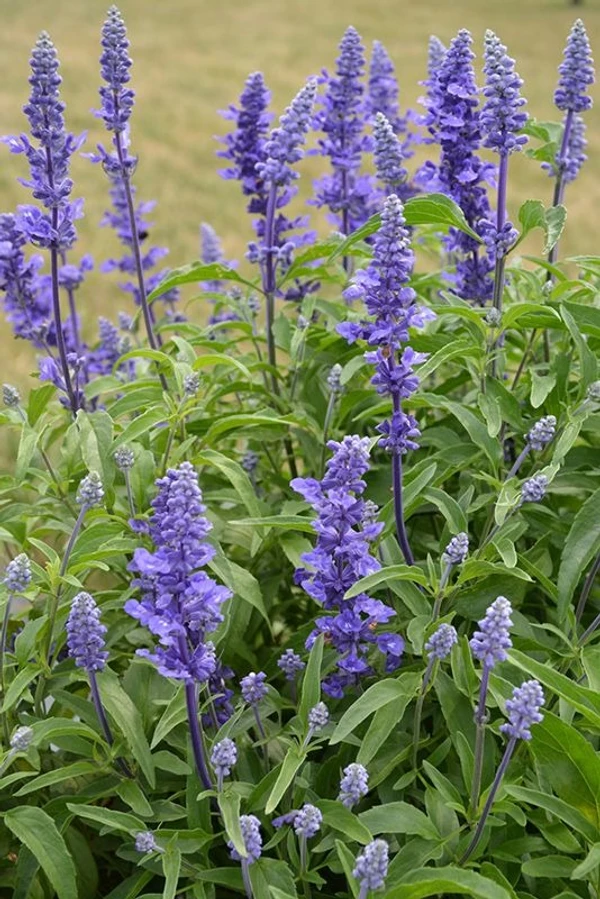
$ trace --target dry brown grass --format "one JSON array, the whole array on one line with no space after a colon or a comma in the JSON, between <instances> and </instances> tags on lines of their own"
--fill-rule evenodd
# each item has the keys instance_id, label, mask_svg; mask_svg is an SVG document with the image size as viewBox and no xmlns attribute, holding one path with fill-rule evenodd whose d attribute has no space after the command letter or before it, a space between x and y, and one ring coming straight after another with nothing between
<instances>
[{"instance_id":1,"label":"dry brown grass","mask_svg":"<svg viewBox=\"0 0 600 899\"><path fill-rule=\"evenodd\" d=\"M486 27L496 30L518 61L531 114L539 118L554 117L552 95L565 38L576 12L583 15L592 41L600 36L600 4L594 0L574 9L564 0L366 0L282 0L122 0L121 7L128 23L134 59L134 84L138 97L133 122L133 150L141 155L136 179L141 197L157 199L155 240L171 247L170 265L179 265L196 257L199 221L210 221L223 236L228 256L241 256L250 230L236 185L217 178L214 135L223 132L223 123L216 111L237 98L247 73L261 68L272 90L277 111L287 103L306 77L333 63L342 30L352 22L368 44L375 38L383 40L396 63L402 89L403 105L415 106L425 68L428 36L433 32L447 42L460 27L469 27L480 46ZM102 137L100 125L89 113L98 104L98 33L108 5L100 0L3 0L0 39L0 133L14 133L23 129L22 102L26 99L29 50L39 30L48 29L61 54L69 128L89 131L89 146ZM590 159L579 182L568 191L569 221L563 252L599 252L594 223L600 202L600 124L596 110L588 115ZM106 203L106 182L101 170L82 158L75 161L76 194L86 197L86 217L80 226L81 247L101 260L114 249L113 235L96 227ZM516 159L511 173L511 206L530 196L549 199L549 183L532 161ZM1 209L8 210L27 199L26 190L15 183L16 174L23 173L23 159L0 150ZM90 318L121 308L128 302L103 279L93 276L81 300L81 309L90 306ZM14 343L4 322L0 322L0 346L6 349L0 378L14 380L32 366L32 356L27 347Z\"/></svg>"}]
</instances>

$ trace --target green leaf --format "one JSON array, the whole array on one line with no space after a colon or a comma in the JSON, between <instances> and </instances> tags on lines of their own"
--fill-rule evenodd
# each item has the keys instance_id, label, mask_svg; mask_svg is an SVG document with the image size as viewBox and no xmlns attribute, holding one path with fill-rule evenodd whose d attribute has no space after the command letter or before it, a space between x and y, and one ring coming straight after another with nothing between
<instances>
[{"instance_id":1,"label":"green leaf","mask_svg":"<svg viewBox=\"0 0 600 899\"><path fill-rule=\"evenodd\" d=\"M129 423L117 438L113 446L112 450L113 452L119 445L131 443L160 423L165 423L167 416L167 412L159 407L152 407L147 409Z\"/></svg>"},{"instance_id":2,"label":"green leaf","mask_svg":"<svg viewBox=\"0 0 600 899\"><path fill-rule=\"evenodd\" d=\"M401 710L398 721L402 717L406 704L405 700L409 701L415 695L421 680L419 675L411 672L407 672L396 679L388 678L371 685L343 714L330 740L331 745L341 742L357 728L361 722L379 709L393 702L398 703L398 709Z\"/></svg>"},{"instance_id":3,"label":"green leaf","mask_svg":"<svg viewBox=\"0 0 600 899\"><path fill-rule=\"evenodd\" d=\"M2 713L10 710L19 700L32 681L39 675L40 669L38 665L24 667L15 677L8 688L1 709Z\"/></svg>"},{"instance_id":4,"label":"green leaf","mask_svg":"<svg viewBox=\"0 0 600 899\"><path fill-rule=\"evenodd\" d=\"M480 899L510 899L510 895L505 888L491 880L469 870L464 870L454 866L449 866L438 868L425 867L412 872L396 887L386 892L385 899L422 899L426 897L456 895L466 895Z\"/></svg>"},{"instance_id":5,"label":"green leaf","mask_svg":"<svg viewBox=\"0 0 600 899\"><path fill-rule=\"evenodd\" d=\"M467 531L467 521L466 516L463 510L456 500L443 490L435 487L427 487L423 492L423 498L437 507L447 521L450 531L455 534Z\"/></svg>"},{"instance_id":6,"label":"green leaf","mask_svg":"<svg viewBox=\"0 0 600 899\"><path fill-rule=\"evenodd\" d=\"M360 814L359 819L369 830L374 835L385 833L416 835L430 841L440 841L440 835L436 828L425 813L406 802L398 801L374 807Z\"/></svg>"},{"instance_id":7,"label":"green leaf","mask_svg":"<svg viewBox=\"0 0 600 899\"><path fill-rule=\"evenodd\" d=\"M428 584L427 578L421 570L414 566L399 564L381 569L358 580L344 595L344 599L350 599L362 593L370 591L381 585L390 584L398 580L410 581L425 586Z\"/></svg>"},{"instance_id":8,"label":"green leaf","mask_svg":"<svg viewBox=\"0 0 600 899\"><path fill-rule=\"evenodd\" d=\"M545 215L545 223L546 241L542 252L546 256L556 246L563 232L567 216L567 209L562 205L557 205L547 209Z\"/></svg>"},{"instance_id":9,"label":"green leaf","mask_svg":"<svg viewBox=\"0 0 600 899\"><path fill-rule=\"evenodd\" d=\"M342 833L350 839L361 844L365 845L372 840L372 833L365 825L351 810L344 806L341 802L332 800L320 800L318 806L323 815L323 823L336 830Z\"/></svg>"},{"instance_id":10,"label":"green leaf","mask_svg":"<svg viewBox=\"0 0 600 899\"><path fill-rule=\"evenodd\" d=\"M462 211L458 205L448 197L442 194L433 193L428 195L412 197L406 201L404 209L407 224L412 226L425 224L442 225L447 225L457 228L470 236L479 243L481 243L481 237L470 228Z\"/></svg>"},{"instance_id":11,"label":"green leaf","mask_svg":"<svg viewBox=\"0 0 600 899\"><path fill-rule=\"evenodd\" d=\"M580 359L582 378L585 387L595 380L597 375L597 357L590 349L581 331L575 315L580 308L586 308L573 303L568 310L564 304L561 308L560 313L577 348L577 351Z\"/></svg>"},{"instance_id":12,"label":"green leaf","mask_svg":"<svg viewBox=\"0 0 600 899\"><path fill-rule=\"evenodd\" d=\"M15 481L19 484L25 479L36 448L39 434L24 423L21 433L15 469Z\"/></svg>"},{"instance_id":13,"label":"green leaf","mask_svg":"<svg viewBox=\"0 0 600 899\"><path fill-rule=\"evenodd\" d=\"M306 669L303 677L300 703L298 713L305 727L308 727L308 714L313 707L318 704L321 694L321 672L323 653L324 639L323 635L319 635L311 649Z\"/></svg>"},{"instance_id":14,"label":"green leaf","mask_svg":"<svg viewBox=\"0 0 600 899\"><path fill-rule=\"evenodd\" d=\"M520 208L518 216L521 227L521 233L515 247L534 229L539 228L543 230L545 235L545 244L542 252L546 256L559 240L563 230L566 218L566 209L562 206L554 206L546 209L540 200L526 200Z\"/></svg>"},{"instance_id":15,"label":"green leaf","mask_svg":"<svg viewBox=\"0 0 600 899\"><path fill-rule=\"evenodd\" d=\"M173 288L187 284L194 283L200 286L200 282L207 281L231 281L245 285L255 290L255 284L243 278L234 270L221 263L204 264L199 261L170 271L155 289L147 296L150 303Z\"/></svg>"},{"instance_id":16,"label":"green leaf","mask_svg":"<svg viewBox=\"0 0 600 899\"><path fill-rule=\"evenodd\" d=\"M523 862L521 869L524 875L536 878L569 878L577 864L574 860L560 856L545 854L542 858L528 859Z\"/></svg>"},{"instance_id":17,"label":"green leaf","mask_svg":"<svg viewBox=\"0 0 600 899\"><path fill-rule=\"evenodd\" d=\"M248 369L235 357L220 353L210 353L197 357L192 369L197 370L209 366L223 365L235 368L241 373L248 382L252 382L252 377Z\"/></svg>"},{"instance_id":18,"label":"green leaf","mask_svg":"<svg viewBox=\"0 0 600 899\"><path fill-rule=\"evenodd\" d=\"M247 474L238 463L219 452L207 448L194 458L194 464L208 464L218 469L227 479L231 483L250 516L260 518L261 508L256 496L256 492Z\"/></svg>"},{"instance_id":19,"label":"green leaf","mask_svg":"<svg viewBox=\"0 0 600 899\"><path fill-rule=\"evenodd\" d=\"M600 843L595 843L590 849L585 859L578 865L574 869L571 874L571 879L586 879L588 874L596 870L600 865Z\"/></svg>"},{"instance_id":20,"label":"green leaf","mask_svg":"<svg viewBox=\"0 0 600 899\"><path fill-rule=\"evenodd\" d=\"M517 650L511 650L509 655L511 662L537 679L545 686L557 694L585 717L591 723L596 727L600 727L600 696L594 691L579 685L571 679L553 669L549 665L538 661Z\"/></svg>"},{"instance_id":21,"label":"green leaf","mask_svg":"<svg viewBox=\"0 0 600 899\"><path fill-rule=\"evenodd\" d=\"M140 713L128 695L122 688L113 674L106 670L97 675L98 683L103 703L107 711L116 723L126 740L134 757L140 766L149 784L155 787L155 776L154 765L148 743L144 732L142 718Z\"/></svg>"},{"instance_id":22,"label":"green leaf","mask_svg":"<svg viewBox=\"0 0 600 899\"><path fill-rule=\"evenodd\" d=\"M181 853L176 847L169 845L161 855L165 883L162 895L163 899L175 899L181 866Z\"/></svg>"},{"instance_id":23,"label":"green leaf","mask_svg":"<svg viewBox=\"0 0 600 899\"><path fill-rule=\"evenodd\" d=\"M293 746L288 751L279 770L279 774L267 801L265 811L267 815L271 814L277 807L305 759L305 753L299 747Z\"/></svg>"},{"instance_id":24,"label":"green leaf","mask_svg":"<svg viewBox=\"0 0 600 899\"><path fill-rule=\"evenodd\" d=\"M125 832L133 836L138 832L146 829L143 821L130 814L98 806L89 806L81 804L67 803L67 807L71 813L78 817L92 821L111 831L115 830Z\"/></svg>"},{"instance_id":25,"label":"green leaf","mask_svg":"<svg viewBox=\"0 0 600 899\"><path fill-rule=\"evenodd\" d=\"M558 577L558 599L557 610L560 623L564 621L576 587L581 577L591 561L600 550L600 488L589 497L576 514L563 548Z\"/></svg>"},{"instance_id":26,"label":"green leaf","mask_svg":"<svg viewBox=\"0 0 600 899\"><path fill-rule=\"evenodd\" d=\"M78 899L75 865L63 838L51 817L40 808L33 806L20 806L7 811L3 821L16 837L28 848L47 876L59 899Z\"/></svg>"},{"instance_id":27,"label":"green leaf","mask_svg":"<svg viewBox=\"0 0 600 899\"><path fill-rule=\"evenodd\" d=\"M274 528L285 531L288 530L295 530L314 535L315 532L310 519L305 516L295 515L274 515L255 518L236 519L229 522L229 524L242 526Z\"/></svg>"},{"instance_id":28,"label":"green leaf","mask_svg":"<svg viewBox=\"0 0 600 899\"><path fill-rule=\"evenodd\" d=\"M533 789L511 784L505 784L504 791L519 802L542 808L556 817L560 821L579 833L589 842L594 842L598 837L598 829L583 814L566 802L554 796Z\"/></svg>"},{"instance_id":29,"label":"green leaf","mask_svg":"<svg viewBox=\"0 0 600 899\"><path fill-rule=\"evenodd\" d=\"M532 730L531 750L538 765L549 783L560 798L577 810L598 830L600 826L600 759L590 743L573 727L560 720L550 712L546 712L543 721L535 726Z\"/></svg>"},{"instance_id":30,"label":"green leaf","mask_svg":"<svg viewBox=\"0 0 600 899\"><path fill-rule=\"evenodd\" d=\"M224 827L227 835L237 851L244 858L248 857L243 836L241 831L240 820L240 805L241 799L240 794L232 790L228 790L218 794L217 799Z\"/></svg>"},{"instance_id":31,"label":"green leaf","mask_svg":"<svg viewBox=\"0 0 600 899\"><path fill-rule=\"evenodd\" d=\"M30 780L13 795L17 797L20 797L70 779L98 772L98 764L86 761L79 761L62 767L54 769Z\"/></svg>"},{"instance_id":32,"label":"green leaf","mask_svg":"<svg viewBox=\"0 0 600 899\"><path fill-rule=\"evenodd\" d=\"M104 488L110 487L114 480L115 468L110 451L113 440L113 422L111 416L102 410L90 413L78 410L76 422L80 433L80 441L82 456L89 471L96 471L101 475Z\"/></svg>"},{"instance_id":33,"label":"green leaf","mask_svg":"<svg viewBox=\"0 0 600 899\"><path fill-rule=\"evenodd\" d=\"M355 865L355 859L349 848L342 841L336 840L335 842L336 850L353 897L356 899L359 894L358 882L352 873Z\"/></svg>"},{"instance_id":34,"label":"green leaf","mask_svg":"<svg viewBox=\"0 0 600 899\"><path fill-rule=\"evenodd\" d=\"M218 553L207 565L235 595L232 602L247 602L260 613L270 628L270 620L264 605L264 601L259 583L255 577L245 568L232 561L223 553Z\"/></svg>"},{"instance_id":35,"label":"green leaf","mask_svg":"<svg viewBox=\"0 0 600 899\"><path fill-rule=\"evenodd\" d=\"M157 724L151 742L151 748L153 749L176 727L187 720L187 711L183 686L179 685Z\"/></svg>"}]
</instances>

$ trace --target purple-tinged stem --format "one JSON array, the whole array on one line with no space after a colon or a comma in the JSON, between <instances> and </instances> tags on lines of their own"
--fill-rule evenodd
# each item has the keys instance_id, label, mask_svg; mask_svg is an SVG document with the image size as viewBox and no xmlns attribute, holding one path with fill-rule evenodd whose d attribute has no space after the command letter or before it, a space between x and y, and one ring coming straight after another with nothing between
<instances>
[{"instance_id":1,"label":"purple-tinged stem","mask_svg":"<svg viewBox=\"0 0 600 899\"><path fill-rule=\"evenodd\" d=\"M202 783L206 790L213 790L213 785L207 765L201 729L198 715L197 702L197 692L195 683L191 682L185 682L185 688L186 702L192 746L197 772Z\"/></svg>"},{"instance_id":2,"label":"purple-tinged stem","mask_svg":"<svg viewBox=\"0 0 600 899\"><path fill-rule=\"evenodd\" d=\"M435 662L435 656L431 655L428 661L427 667L424 674L420 692L416 703L413 724L413 752L412 756L413 770L417 770L418 751L420 736L422 713L425 695L432 675Z\"/></svg>"},{"instance_id":3,"label":"purple-tinged stem","mask_svg":"<svg viewBox=\"0 0 600 899\"><path fill-rule=\"evenodd\" d=\"M558 170L555 185L553 199L553 206L557 206L561 204L564 196L565 183L564 178L569 146L570 136L575 115L573 110L568 110L565 123L558 159ZM558 255L558 241L550 252L548 258L549 263L554 264ZM552 280L552 273L548 272L547 280Z\"/></svg>"},{"instance_id":4,"label":"purple-tinged stem","mask_svg":"<svg viewBox=\"0 0 600 899\"><path fill-rule=\"evenodd\" d=\"M501 153L500 158L497 203L496 227L499 236L506 220L506 202L508 167L508 153ZM492 304L502 314L502 303L505 279L505 256L503 251L502 255L496 254ZM497 367L497 360L495 356L492 361L492 376L496 377ZM503 342L502 333L497 340L496 346L501 346Z\"/></svg>"},{"instance_id":5,"label":"purple-tinged stem","mask_svg":"<svg viewBox=\"0 0 600 899\"><path fill-rule=\"evenodd\" d=\"M600 554L598 554L586 578L578 603L576 611L576 622L579 624L581 620L587 601L597 574L600 569Z\"/></svg>"},{"instance_id":6,"label":"purple-tinged stem","mask_svg":"<svg viewBox=\"0 0 600 899\"><path fill-rule=\"evenodd\" d=\"M478 846L480 840L497 792L512 756L516 743L516 737L511 737L506 747L502 760L498 769L483 810L472 839L467 849L459 861L460 866L465 864Z\"/></svg>"},{"instance_id":7,"label":"purple-tinged stem","mask_svg":"<svg viewBox=\"0 0 600 899\"><path fill-rule=\"evenodd\" d=\"M516 476L522 464L529 453L531 449L531 445L527 443L515 461L512 467L506 476L506 480Z\"/></svg>"},{"instance_id":8,"label":"purple-tinged stem","mask_svg":"<svg viewBox=\"0 0 600 899\"><path fill-rule=\"evenodd\" d=\"M404 516L402 486L402 455L394 450L392 460L392 478L394 502L395 518L397 538L406 562L409 565L414 565L414 558L409 543L404 520ZM400 397L395 392L392 397L393 401L393 410L396 414L401 411ZM388 365L391 371L395 365L394 357L395 351L391 350L388 359Z\"/></svg>"},{"instance_id":9,"label":"purple-tinged stem","mask_svg":"<svg viewBox=\"0 0 600 899\"><path fill-rule=\"evenodd\" d=\"M358 899L368 899L368 896L369 888L366 882L361 885L360 891L358 895Z\"/></svg>"},{"instance_id":10,"label":"purple-tinged stem","mask_svg":"<svg viewBox=\"0 0 600 899\"><path fill-rule=\"evenodd\" d=\"M51 647L52 637L62 590L62 584L59 583L55 593L50 599L48 618L47 634L44 644L42 654L47 660L48 665L51 665L50 651ZM59 571L59 577L63 577L66 573L71 555L76 541L82 527L84 519L89 507L84 503L80 509L68 542ZM43 679L40 679L40 683L43 683Z\"/></svg>"},{"instance_id":11,"label":"purple-tinged stem","mask_svg":"<svg viewBox=\"0 0 600 899\"><path fill-rule=\"evenodd\" d=\"M257 705L255 703L252 707L259 734L262 741L262 752L265 765L268 771L268 755L266 742L267 736L261 720Z\"/></svg>"},{"instance_id":12,"label":"purple-tinged stem","mask_svg":"<svg viewBox=\"0 0 600 899\"><path fill-rule=\"evenodd\" d=\"M159 343L154 333L151 311L148 303L142 263L139 236L137 228L129 173L127 167L122 144L121 133L115 132L114 141L120 166L120 172L124 187L129 217L133 252L143 318L150 347L156 351L159 347ZM159 372L159 378L164 392L168 389L166 380L163 374Z\"/></svg>"},{"instance_id":13,"label":"purple-tinged stem","mask_svg":"<svg viewBox=\"0 0 600 899\"><path fill-rule=\"evenodd\" d=\"M6 692L5 685L5 673L4 668L8 628L12 598L10 593L8 596L2 623L2 630L0 636L0 687L3 701L4 701ZM6 713L2 713L2 723L5 744L8 748L10 740L10 735Z\"/></svg>"},{"instance_id":14,"label":"purple-tinged stem","mask_svg":"<svg viewBox=\"0 0 600 899\"><path fill-rule=\"evenodd\" d=\"M432 622L435 622L439 616L443 599L443 593L449 579L453 566L453 562L447 562L447 563L443 572L438 591L434 604L432 612Z\"/></svg>"},{"instance_id":15,"label":"purple-tinged stem","mask_svg":"<svg viewBox=\"0 0 600 899\"><path fill-rule=\"evenodd\" d=\"M275 222L277 198L277 186L273 184L270 189L267 202L265 221L264 240L265 256L262 274L263 274L263 288L266 304L265 311L266 315L267 347L268 363L276 370L276 350L273 330L275 283L275 262L274 258ZM272 372L271 376L273 391L279 396L279 385L275 372Z\"/></svg>"},{"instance_id":16,"label":"purple-tinged stem","mask_svg":"<svg viewBox=\"0 0 600 899\"><path fill-rule=\"evenodd\" d=\"M129 471L126 470L124 473L129 507L130 511L132 517L135 518L136 512L131 485Z\"/></svg>"},{"instance_id":17,"label":"purple-tinged stem","mask_svg":"<svg viewBox=\"0 0 600 899\"><path fill-rule=\"evenodd\" d=\"M470 815L473 816L476 812L478 806L481 787L482 772L484 753L485 737L487 721L486 705L490 671L492 667L484 664L481 679L478 703L475 714L476 732L476 737L474 755L474 764L470 803Z\"/></svg>"},{"instance_id":18,"label":"purple-tinged stem","mask_svg":"<svg viewBox=\"0 0 600 899\"><path fill-rule=\"evenodd\" d=\"M74 343L77 356L81 356L81 344L77 319L75 297L74 290L69 287L66 290L68 298L70 316L72 323ZM66 265L66 255L64 251L61 251L60 255L62 264Z\"/></svg>"},{"instance_id":19,"label":"purple-tinged stem","mask_svg":"<svg viewBox=\"0 0 600 899\"><path fill-rule=\"evenodd\" d=\"M114 743L114 738L104 708L101 698L97 681L96 672L89 669L88 674L92 698L96 713L107 743L111 747ZM131 778L134 776L123 758L117 758L116 761L118 766L127 777Z\"/></svg>"},{"instance_id":20,"label":"purple-tinged stem","mask_svg":"<svg viewBox=\"0 0 600 899\"><path fill-rule=\"evenodd\" d=\"M241 864L242 876L247 899L253 899L253 892L250 878L249 873L249 865L248 860L241 858Z\"/></svg>"},{"instance_id":21,"label":"purple-tinged stem","mask_svg":"<svg viewBox=\"0 0 600 899\"><path fill-rule=\"evenodd\" d=\"M579 646L583 646L592 635L596 631L600 625L600 614L596 616L596 617L581 636L579 640Z\"/></svg>"}]
</instances>

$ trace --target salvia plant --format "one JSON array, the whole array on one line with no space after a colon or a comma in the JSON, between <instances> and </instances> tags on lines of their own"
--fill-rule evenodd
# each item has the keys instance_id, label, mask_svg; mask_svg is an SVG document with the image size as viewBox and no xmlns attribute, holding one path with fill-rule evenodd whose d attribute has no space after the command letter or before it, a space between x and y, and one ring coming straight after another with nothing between
<instances>
[{"instance_id":1,"label":"salvia plant","mask_svg":"<svg viewBox=\"0 0 600 899\"><path fill-rule=\"evenodd\" d=\"M113 6L101 28L98 116L108 135L95 149L70 130L57 49L44 31L34 45L22 133L4 141L22 159L23 204L0 215L0 293L6 319L16 339L30 343L34 386L3 384L0 527L3 555L0 583L0 893L20 899L229 899L480 897L484 899L591 899L600 895L600 490L599 257L559 255L567 201L585 175L585 136L595 73L585 26L575 21L558 68L555 121L539 121L502 37L488 30L482 45L465 29L430 41L421 113L404 109L394 61L381 41L369 49L350 25L321 73L299 82L286 110L275 110L263 74L252 72L226 111L217 155L236 202L248 212L245 258L229 259L229 236L199 222L199 260L169 271L161 267L167 249L155 246L135 118L135 78L125 20ZM107 258L93 260L77 238L83 203L71 176L72 158L83 151L106 189ZM516 153L548 175L547 195L515 206L510 175ZM118 319L90 322L88 274L94 267L122 302ZM304 156L311 156L315 183L300 180Z\"/></svg>"}]
</instances>

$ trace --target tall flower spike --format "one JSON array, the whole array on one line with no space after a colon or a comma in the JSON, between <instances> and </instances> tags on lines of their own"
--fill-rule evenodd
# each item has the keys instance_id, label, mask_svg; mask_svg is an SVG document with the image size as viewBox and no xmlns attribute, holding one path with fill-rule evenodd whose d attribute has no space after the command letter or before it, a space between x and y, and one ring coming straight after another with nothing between
<instances>
[{"instance_id":1,"label":"tall flower spike","mask_svg":"<svg viewBox=\"0 0 600 899\"><path fill-rule=\"evenodd\" d=\"M586 93L588 89L595 81L594 67L589 40L584 24L581 19L577 19L573 25L569 34L565 48L563 61L559 67L559 79L554 98L555 104L559 110L580 113L592 107L592 99Z\"/></svg>"},{"instance_id":2,"label":"tall flower spike","mask_svg":"<svg viewBox=\"0 0 600 899\"><path fill-rule=\"evenodd\" d=\"M372 180L369 176L360 176L362 153L369 148L369 141L364 132L364 110L362 78L365 66L364 49L361 38L355 28L349 25L340 42L335 76L324 74L325 94L322 108L315 118L315 124L325 135L319 141L320 153L329 157L333 173L318 180L315 185L316 191L315 204L320 207L327 206L335 216L342 233L346 235L364 223L369 216L373 189Z\"/></svg>"},{"instance_id":3,"label":"tall flower spike","mask_svg":"<svg viewBox=\"0 0 600 899\"><path fill-rule=\"evenodd\" d=\"M218 156L229 161L231 165L219 172L225 179L237 179L241 183L243 194L250 197L248 210L252 213L264 215L266 211L266 193L264 183L256 171L257 164L264 161L264 146L271 118L268 110L270 95L261 72L255 72L248 76L240 100L240 107L231 106L221 113L224 118L235 123L235 131L220 140L226 149L218 152Z\"/></svg>"},{"instance_id":4,"label":"tall flower spike","mask_svg":"<svg viewBox=\"0 0 600 899\"><path fill-rule=\"evenodd\" d=\"M257 164L256 170L266 183L280 187L286 186L299 177L298 173L290 167L303 157L302 145L309 128L313 105L316 94L317 84L314 79L310 79L305 86L301 89L280 119L279 127L274 129L265 145L265 162Z\"/></svg>"},{"instance_id":5,"label":"tall flower spike","mask_svg":"<svg viewBox=\"0 0 600 899\"><path fill-rule=\"evenodd\" d=\"M478 155L481 139L478 108L478 93L473 67L472 36L464 28L457 35L444 55L436 74L428 83L429 90L424 102L428 110L424 121L434 141L440 143L441 153L439 167L427 162L419 174L419 179L427 188L444 192L458 203L471 227L477 229L482 221L489 221L491 214L485 184L492 176L493 166L482 161ZM457 259L455 276L451 276L455 291L461 298L475 300L481 304L492 296L492 281L490 275L494 263L481 250L480 243L457 229L451 229L445 244L449 253Z\"/></svg>"},{"instance_id":6,"label":"tall flower spike","mask_svg":"<svg viewBox=\"0 0 600 899\"><path fill-rule=\"evenodd\" d=\"M73 600L66 627L67 635L67 642L69 654L75 661L76 666L84 669L89 672L102 671L105 667L108 653L105 649L105 635L107 628L100 622L100 610L92 597L87 592L80 592Z\"/></svg>"},{"instance_id":7,"label":"tall flower spike","mask_svg":"<svg viewBox=\"0 0 600 899\"><path fill-rule=\"evenodd\" d=\"M369 890L379 889L384 885L388 870L389 850L388 844L384 840L376 839L366 845L356 859L353 875L360 883L361 887L358 899L366 899Z\"/></svg>"},{"instance_id":8,"label":"tall flower spike","mask_svg":"<svg viewBox=\"0 0 600 899\"><path fill-rule=\"evenodd\" d=\"M388 119L381 113L377 113L374 123L373 132L375 148L374 152L377 175L384 186L387 194L397 192L399 187L406 182L407 172L403 165L404 160L402 147Z\"/></svg>"},{"instance_id":9,"label":"tall flower spike","mask_svg":"<svg viewBox=\"0 0 600 899\"><path fill-rule=\"evenodd\" d=\"M117 7L111 5L102 28L102 53L100 58L101 74L106 84L99 89L102 102L101 116L107 129L115 133L124 131L129 121L134 103L135 92L126 86L130 80L130 70L132 62L128 52L129 42L124 21Z\"/></svg>"},{"instance_id":10,"label":"tall flower spike","mask_svg":"<svg viewBox=\"0 0 600 899\"><path fill-rule=\"evenodd\" d=\"M366 102L369 114L373 117L379 114L383 114L389 122L395 134L406 132L406 119L400 116L399 95L399 89L394 65L384 45L380 41L374 40L369 68L368 91Z\"/></svg>"},{"instance_id":11,"label":"tall flower spike","mask_svg":"<svg viewBox=\"0 0 600 899\"><path fill-rule=\"evenodd\" d=\"M368 469L368 438L347 435L340 443L329 441L327 445L334 455L327 462L325 474L321 481L311 478L296 478L291 481L292 488L303 496L319 516L313 524L318 536L315 548L301 557L307 567L296 570L295 579L308 594L332 614L318 618L305 646L310 649L319 635L323 634L338 654L337 671L327 676L323 683L324 692L335 698L342 697L345 687L357 685L360 677L372 672L367 656L373 645L384 655L386 671L396 670L405 644L398 634L379 632L378 626L387 622L396 613L388 606L362 593L350 600L344 599L345 593L360 578L378 569L380 565L370 551L370 544L381 532L382 524L365 520L365 503L361 496L366 486L362 476Z\"/></svg>"},{"instance_id":12,"label":"tall flower spike","mask_svg":"<svg viewBox=\"0 0 600 899\"><path fill-rule=\"evenodd\" d=\"M443 62L447 49L441 40L436 35L431 35L429 39L428 48L428 63L427 68L429 81L433 81L437 76L438 71Z\"/></svg>"}]
</instances>

